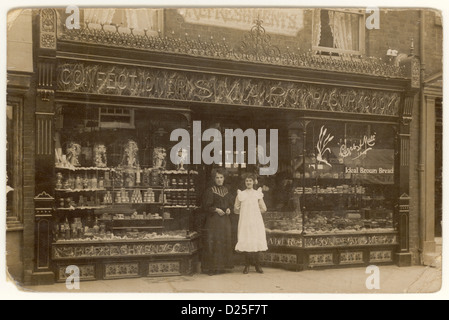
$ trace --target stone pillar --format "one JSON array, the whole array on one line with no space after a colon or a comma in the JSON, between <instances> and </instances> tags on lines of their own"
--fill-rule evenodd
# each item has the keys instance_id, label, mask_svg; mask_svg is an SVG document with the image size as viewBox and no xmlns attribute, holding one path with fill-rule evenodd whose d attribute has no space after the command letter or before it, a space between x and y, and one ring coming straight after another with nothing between
<instances>
[{"instance_id":1,"label":"stone pillar","mask_svg":"<svg viewBox=\"0 0 449 320\"><path fill-rule=\"evenodd\" d=\"M412 111L416 98L416 94L412 91L410 91L405 98L401 122L399 127L397 143L396 147L397 151L395 175L396 175L395 182L399 188L399 196L397 210L396 214L397 218L397 223L399 231L399 251L397 255L397 264L402 267L412 265L412 256L410 250L410 135L410 123L412 119Z\"/></svg>"},{"instance_id":2,"label":"stone pillar","mask_svg":"<svg viewBox=\"0 0 449 320\"><path fill-rule=\"evenodd\" d=\"M436 122L435 113L435 96L425 95L421 112L422 112L424 126L421 130L425 144L421 147L426 149L423 166L425 183L422 186L421 192L425 193L420 197L424 203L421 207L425 209L425 212L421 213L423 218L422 222L423 224L422 228L423 232L421 242L422 240L422 262L426 265L432 264L436 256L435 229L435 126Z\"/></svg>"}]
</instances>

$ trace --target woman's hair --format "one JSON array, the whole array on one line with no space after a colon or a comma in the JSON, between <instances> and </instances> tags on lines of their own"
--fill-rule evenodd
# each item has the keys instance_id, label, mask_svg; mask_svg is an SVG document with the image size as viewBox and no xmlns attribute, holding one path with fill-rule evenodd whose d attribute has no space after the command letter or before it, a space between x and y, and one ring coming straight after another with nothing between
<instances>
[{"instance_id":1,"label":"woman's hair","mask_svg":"<svg viewBox=\"0 0 449 320\"><path fill-rule=\"evenodd\" d=\"M223 175L226 180L227 176L227 172L226 169L222 168L215 168L217 169L213 169L212 174L212 179L214 180L216 178L217 174Z\"/></svg>"}]
</instances>

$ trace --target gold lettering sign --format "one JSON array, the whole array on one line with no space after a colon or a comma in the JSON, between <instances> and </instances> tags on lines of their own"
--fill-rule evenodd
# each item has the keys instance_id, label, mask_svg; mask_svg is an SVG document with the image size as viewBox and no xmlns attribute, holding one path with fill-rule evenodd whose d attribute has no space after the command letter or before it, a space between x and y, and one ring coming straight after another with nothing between
<instances>
[{"instance_id":1,"label":"gold lettering sign","mask_svg":"<svg viewBox=\"0 0 449 320\"><path fill-rule=\"evenodd\" d=\"M235 76L211 75L194 72L174 71L154 68L126 67L103 64L83 63L61 63L58 68L58 91L63 92L158 99L195 102L214 104L224 104L245 106L328 111L337 112L398 116L401 99L400 93L366 89L355 89L315 85L311 84L263 79L252 79Z\"/></svg>"}]
</instances>

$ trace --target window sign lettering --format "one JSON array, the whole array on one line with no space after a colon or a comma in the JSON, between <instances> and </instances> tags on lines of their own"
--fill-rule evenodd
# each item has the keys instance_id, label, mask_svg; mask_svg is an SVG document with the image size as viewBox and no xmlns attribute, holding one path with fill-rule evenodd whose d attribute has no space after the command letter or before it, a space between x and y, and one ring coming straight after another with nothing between
<instances>
[{"instance_id":1,"label":"window sign lettering","mask_svg":"<svg viewBox=\"0 0 449 320\"><path fill-rule=\"evenodd\" d=\"M339 156L343 158L352 157L353 157L352 160L356 160L362 157L367 155L369 151L373 150L374 145L375 147L376 140L376 136L374 135L369 136L371 137L365 136L362 138L358 144L354 143L352 145L348 146L347 141L345 138L344 144L341 145L340 150Z\"/></svg>"}]
</instances>

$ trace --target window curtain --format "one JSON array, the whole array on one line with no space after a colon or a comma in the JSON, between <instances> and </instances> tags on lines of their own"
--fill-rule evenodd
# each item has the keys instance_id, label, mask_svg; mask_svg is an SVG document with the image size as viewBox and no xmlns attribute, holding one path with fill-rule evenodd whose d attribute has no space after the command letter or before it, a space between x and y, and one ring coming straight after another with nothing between
<instances>
[{"instance_id":1,"label":"window curtain","mask_svg":"<svg viewBox=\"0 0 449 320\"><path fill-rule=\"evenodd\" d=\"M315 9L313 15L314 15L313 18L314 23L313 26L313 37L312 42L313 40L313 46L314 46L318 47L320 43L321 39L321 9Z\"/></svg>"},{"instance_id":2,"label":"window curtain","mask_svg":"<svg viewBox=\"0 0 449 320\"><path fill-rule=\"evenodd\" d=\"M354 14L349 14L342 12L329 11L329 15L330 25L334 39L335 45L336 48L344 50L358 50L358 22L359 16Z\"/></svg>"},{"instance_id":3,"label":"window curtain","mask_svg":"<svg viewBox=\"0 0 449 320\"><path fill-rule=\"evenodd\" d=\"M127 24L128 28L132 28L136 30L143 31L144 29L153 30L157 30L157 20L156 18L157 14L157 10L153 9L126 9L126 14Z\"/></svg>"},{"instance_id":4,"label":"window curtain","mask_svg":"<svg viewBox=\"0 0 449 320\"><path fill-rule=\"evenodd\" d=\"M84 12L84 21L89 21L89 23L97 24L101 24L102 23L107 25L112 23L113 18L115 13L115 9L106 9L102 8L100 9L85 9Z\"/></svg>"}]
</instances>

